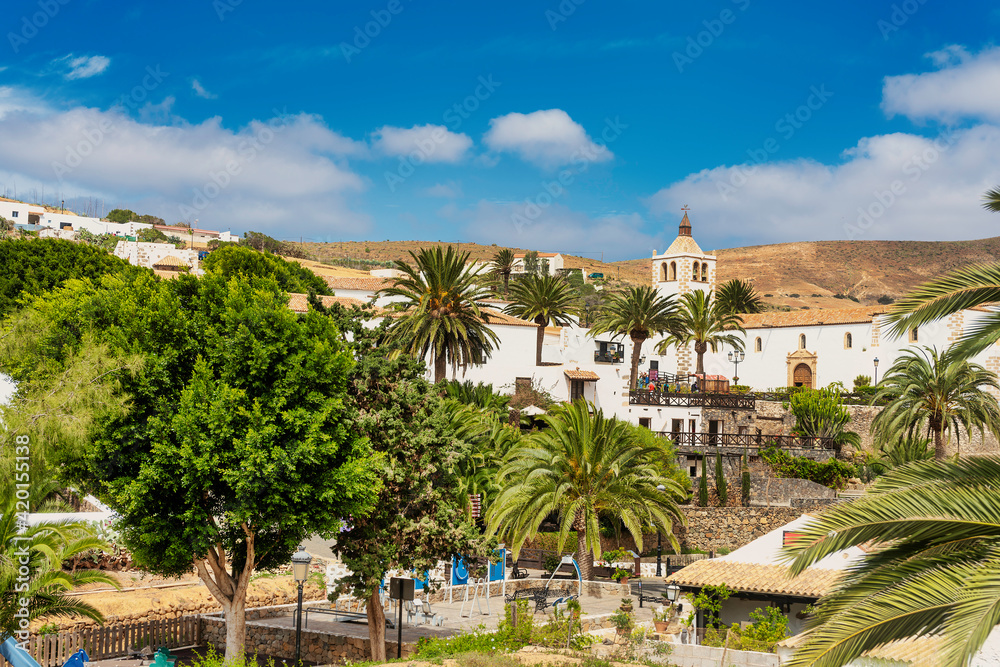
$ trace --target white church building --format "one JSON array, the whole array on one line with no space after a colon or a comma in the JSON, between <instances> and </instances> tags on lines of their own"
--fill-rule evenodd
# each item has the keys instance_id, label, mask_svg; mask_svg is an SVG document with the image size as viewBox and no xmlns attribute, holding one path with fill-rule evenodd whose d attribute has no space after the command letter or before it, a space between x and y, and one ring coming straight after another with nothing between
<instances>
[{"instance_id":1,"label":"white church building","mask_svg":"<svg viewBox=\"0 0 1000 667\"><path fill-rule=\"evenodd\" d=\"M536 324L506 316L490 320L501 342L485 365L447 371L455 379L491 383L497 391L512 392L516 383L532 380L562 402L583 396L604 411L659 432L726 433L746 432L742 415L753 408L753 400L740 400L739 396L671 398L667 395L628 391L632 342L627 338L591 334L589 329L574 326L546 328L542 367L535 365ZM838 382L850 390L857 375L879 378L905 349L917 346L949 347L985 310L968 310L899 338L888 335L884 306L858 306L841 309L772 312L744 315L744 357L737 370L727 357L732 348L705 353L705 374L733 378L757 391L790 386L822 387ZM661 294L678 296L696 290L715 290L717 256L702 251L692 235L692 226L685 211L676 239L664 252L652 254L650 282ZM694 372L696 360L693 347L670 348L664 356L654 353L659 337L642 344L639 371L684 376ZM336 296L367 300L389 280L328 279ZM1000 345L973 360L996 372L1000 372Z\"/></svg>"}]
</instances>

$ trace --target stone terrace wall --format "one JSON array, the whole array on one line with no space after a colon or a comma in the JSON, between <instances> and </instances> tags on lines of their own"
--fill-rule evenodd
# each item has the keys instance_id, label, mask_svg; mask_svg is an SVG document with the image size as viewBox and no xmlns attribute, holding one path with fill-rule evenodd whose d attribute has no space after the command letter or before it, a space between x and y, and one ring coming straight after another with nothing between
<instances>
[{"instance_id":1,"label":"stone terrace wall","mask_svg":"<svg viewBox=\"0 0 1000 667\"><path fill-rule=\"evenodd\" d=\"M859 406L847 405L846 407L853 417L848 429L859 434L863 451L874 452L873 438L870 432L871 423L881 408L872 406ZM961 454L987 454L1000 452L1000 442L991 434L987 433L985 438L981 437L975 429L971 434L961 431L961 443L956 443L953 436L949 455L960 450ZM846 450L843 455L849 455Z\"/></svg>"},{"instance_id":2,"label":"stone terrace wall","mask_svg":"<svg viewBox=\"0 0 1000 667\"><path fill-rule=\"evenodd\" d=\"M681 511L685 514L688 524L686 528L676 531L682 547L716 552L722 549L734 550L745 545L753 540L798 518L804 513L803 509L795 507L686 507L682 506Z\"/></svg>"}]
</instances>

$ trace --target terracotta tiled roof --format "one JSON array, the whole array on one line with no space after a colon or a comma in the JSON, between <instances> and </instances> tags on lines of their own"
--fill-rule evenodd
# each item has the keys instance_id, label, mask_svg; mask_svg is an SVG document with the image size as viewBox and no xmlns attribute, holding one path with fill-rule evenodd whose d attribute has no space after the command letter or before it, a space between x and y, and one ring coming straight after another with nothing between
<instances>
[{"instance_id":1,"label":"terracotta tiled roof","mask_svg":"<svg viewBox=\"0 0 1000 667\"><path fill-rule=\"evenodd\" d=\"M582 371L577 369L575 370L565 370L564 373L567 378L571 380L596 381L600 380L600 376L596 373L592 371Z\"/></svg>"},{"instance_id":2,"label":"terracotta tiled roof","mask_svg":"<svg viewBox=\"0 0 1000 667\"><path fill-rule=\"evenodd\" d=\"M884 314L889 310L889 306L865 306L852 308L813 310L804 310L789 312L768 312L756 314L741 314L744 329L788 327L797 327L818 325L868 323L876 316Z\"/></svg>"},{"instance_id":3,"label":"terracotta tiled roof","mask_svg":"<svg viewBox=\"0 0 1000 667\"><path fill-rule=\"evenodd\" d=\"M944 638L937 635L926 636L894 641L867 652L863 656L873 660L863 662L871 667L884 663L888 667L894 667L900 663L909 665L913 667L934 667L940 663L940 652L943 647ZM808 633L804 632L781 641L776 646L794 650L805 643L808 637Z\"/></svg>"},{"instance_id":4,"label":"terracotta tiled roof","mask_svg":"<svg viewBox=\"0 0 1000 667\"><path fill-rule=\"evenodd\" d=\"M346 297L326 296L319 296L324 306L328 307L335 303L339 304L348 308L355 305L361 306L365 303L355 298ZM289 296L289 308L295 312L306 312L308 309L308 296L304 294L291 293Z\"/></svg>"},{"instance_id":5,"label":"terracotta tiled roof","mask_svg":"<svg viewBox=\"0 0 1000 667\"><path fill-rule=\"evenodd\" d=\"M189 264L172 255L167 255L161 259L153 262L153 266L174 267L185 267Z\"/></svg>"},{"instance_id":6,"label":"terracotta tiled roof","mask_svg":"<svg viewBox=\"0 0 1000 667\"><path fill-rule=\"evenodd\" d=\"M392 285L394 281L392 279L377 277L325 277L326 282L330 288L334 289L375 292L379 290Z\"/></svg>"},{"instance_id":7,"label":"terracotta tiled roof","mask_svg":"<svg viewBox=\"0 0 1000 667\"><path fill-rule=\"evenodd\" d=\"M720 559L707 559L696 561L667 578L668 582L676 583L682 586L699 587L724 583L728 586L742 592L783 595L810 598L819 598L830 590L842 574L842 570L810 568L795 578L789 578L787 566L781 565L772 565L743 563Z\"/></svg>"},{"instance_id":8,"label":"terracotta tiled roof","mask_svg":"<svg viewBox=\"0 0 1000 667\"><path fill-rule=\"evenodd\" d=\"M542 252L538 252L536 257L543 258L549 258L556 257L559 253ZM521 258L525 257L525 253L515 254L514 257L517 258Z\"/></svg>"},{"instance_id":9,"label":"terracotta tiled roof","mask_svg":"<svg viewBox=\"0 0 1000 667\"><path fill-rule=\"evenodd\" d=\"M485 314L488 324L495 325L521 326L537 328L537 325L533 322L521 319L499 311L491 309L482 309L482 312Z\"/></svg>"}]
</instances>

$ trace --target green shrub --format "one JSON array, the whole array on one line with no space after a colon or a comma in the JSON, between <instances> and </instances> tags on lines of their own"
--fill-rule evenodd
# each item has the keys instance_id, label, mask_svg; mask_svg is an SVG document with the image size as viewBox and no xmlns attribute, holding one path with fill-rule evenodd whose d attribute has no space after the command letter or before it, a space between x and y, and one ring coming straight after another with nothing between
<instances>
[{"instance_id":1,"label":"green shrub","mask_svg":"<svg viewBox=\"0 0 1000 667\"><path fill-rule=\"evenodd\" d=\"M808 458L793 456L773 445L763 449L760 453L762 459L767 462L776 477L805 479L838 490L844 488L849 478L858 476L857 469L851 464L834 458L821 463Z\"/></svg>"},{"instance_id":2,"label":"green shrub","mask_svg":"<svg viewBox=\"0 0 1000 667\"><path fill-rule=\"evenodd\" d=\"M721 453L716 453L715 474L716 489L720 506L724 507L728 505L728 491L727 482L724 473Z\"/></svg>"},{"instance_id":3,"label":"green shrub","mask_svg":"<svg viewBox=\"0 0 1000 667\"><path fill-rule=\"evenodd\" d=\"M797 420L793 432L799 436L832 438L837 448L845 445L860 446L860 438L857 433L847 430L847 426L851 421L851 414L843 405L840 391L835 386L818 390L809 389L790 395L790 410Z\"/></svg>"},{"instance_id":4,"label":"green shrub","mask_svg":"<svg viewBox=\"0 0 1000 667\"><path fill-rule=\"evenodd\" d=\"M764 612L759 608L750 613L751 624L744 628L735 622L728 628L720 630L713 628L707 628L703 644L708 646L721 647L726 644L726 640L728 635L728 648L736 650L763 652L774 652L775 645L788 636L788 620L777 607L767 607Z\"/></svg>"},{"instance_id":5,"label":"green shrub","mask_svg":"<svg viewBox=\"0 0 1000 667\"><path fill-rule=\"evenodd\" d=\"M706 461L707 456L702 458L701 474L699 482L699 505L702 507L708 507L708 495Z\"/></svg>"},{"instance_id":6,"label":"green shrub","mask_svg":"<svg viewBox=\"0 0 1000 667\"><path fill-rule=\"evenodd\" d=\"M853 385L856 392L860 388L867 387L871 387L871 376L860 374L854 378Z\"/></svg>"}]
</instances>

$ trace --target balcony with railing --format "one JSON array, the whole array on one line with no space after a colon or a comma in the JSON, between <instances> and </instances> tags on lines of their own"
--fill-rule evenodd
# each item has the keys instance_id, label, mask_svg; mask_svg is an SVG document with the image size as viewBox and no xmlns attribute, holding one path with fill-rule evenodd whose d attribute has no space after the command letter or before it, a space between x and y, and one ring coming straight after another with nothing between
<instances>
[{"instance_id":1,"label":"balcony with railing","mask_svg":"<svg viewBox=\"0 0 1000 667\"><path fill-rule=\"evenodd\" d=\"M629 405L667 407L698 407L749 410L755 409L755 398L751 395L724 393L694 392L667 392L643 390L637 390L629 393Z\"/></svg>"},{"instance_id":2,"label":"balcony with railing","mask_svg":"<svg viewBox=\"0 0 1000 667\"><path fill-rule=\"evenodd\" d=\"M822 449L831 450L835 449L834 439L826 437L816 437L792 435L775 435L736 433L659 432L657 436L672 438L676 447L685 449L690 448L743 448L761 449L774 446L780 449L807 449L811 450Z\"/></svg>"},{"instance_id":3,"label":"balcony with railing","mask_svg":"<svg viewBox=\"0 0 1000 667\"><path fill-rule=\"evenodd\" d=\"M620 343L608 343L600 342L597 349L594 354L594 361L600 363L606 363L619 364L624 363L624 345Z\"/></svg>"}]
</instances>

